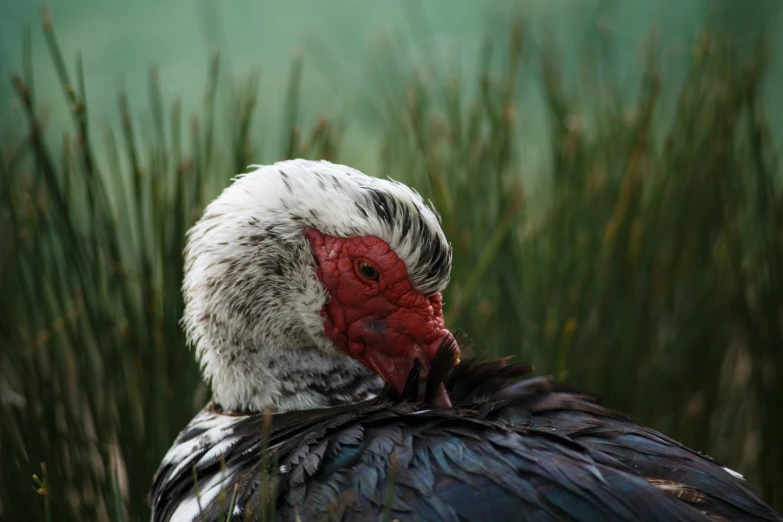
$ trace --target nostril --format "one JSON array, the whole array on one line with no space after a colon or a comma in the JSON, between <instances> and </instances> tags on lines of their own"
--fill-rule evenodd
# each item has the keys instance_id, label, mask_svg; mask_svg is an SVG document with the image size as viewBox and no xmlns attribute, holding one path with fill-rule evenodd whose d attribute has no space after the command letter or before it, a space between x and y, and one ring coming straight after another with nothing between
<instances>
[{"instance_id":1,"label":"nostril","mask_svg":"<svg viewBox=\"0 0 783 522\"><path fill-rule=\"evenodd\" d=\"M369 319L364 321L365 328L371 333L376 336L381 338L385 337L389 330L389 326L387 321L383 320L375 320Z\"/></svg>"}]
</instances>

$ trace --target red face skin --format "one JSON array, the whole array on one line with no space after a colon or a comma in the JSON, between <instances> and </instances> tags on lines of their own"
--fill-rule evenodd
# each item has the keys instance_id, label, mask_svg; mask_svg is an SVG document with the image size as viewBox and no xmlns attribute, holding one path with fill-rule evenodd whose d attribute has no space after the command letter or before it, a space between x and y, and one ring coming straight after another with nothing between
<instances>
[{"instance_id":1,"label":"red face skin","mask_svg":"<svg viewBox=\"0 0 783 522\"><path fill-rule=\"evenodd\" d=\"M414 289L408 278L405 264L384 240L372 236L353 238L339 238L322 234L316 230L307 227L303 232L313 247L318 264L317 275L329 293L330 299L321 311L327 336L348 355L358 360L401 394L415 360L419 360L423 369L420 373L420 399L423 395L431 361L441 343L453 335L444 326L441 295L425 296ZM436 402L443 407L452 407L442 384ZM368 270L365 263L376 270Z\"/></svg>"}]
</instances>

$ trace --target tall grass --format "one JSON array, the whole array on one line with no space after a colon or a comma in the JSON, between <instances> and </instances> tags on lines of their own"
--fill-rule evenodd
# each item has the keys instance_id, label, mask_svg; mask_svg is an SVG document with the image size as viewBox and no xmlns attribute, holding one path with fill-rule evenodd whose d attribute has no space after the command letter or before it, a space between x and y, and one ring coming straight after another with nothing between
<instances>
[{"instance_id":1,"label":"tall grass","mask_svg":"<svg viewBox=\"0 0 783 522\"><path fill-rule=\"evenodd\" d=\"M614 85L581 86L579 97L565 85L554 48L531 52L521 24L511 26L502 47L488 39L478 75L467 86L457 70L438 74L404 73L383 65L394 80L370 96L382 144L378 172L412 184L439 207L456 252L452 283L445 296L447 321L470 335L477 349L494 355L515 354L546 372L599 395L604 401L743 472L779 510L783 505L779 484L783 479L783 421L778 413L783 396L783 193L780 169L760 98L768 55L762 46L748 57L715 33L703 32L671 118L663 107L658 45L650 43L646 67L633 102L604 103L600 94ZM180 294L183 236L207 201L256 158L252 122L259 99L257 77L247 79L223 127L216 102L221 76L218 55L207 66L204 104L199 115L186 120L179 102L163 103L156 70L149 74L149 100L154 126L141 133L124 92L117 95L121 128L91 128L81 62L68 66L49 20L42 29L74 122L52 143L37 102L27 35L22 71L11 80L28 122L0 151L0 239L5 246L0 255L0 514L9 520L82 519L141 520L149 518L147 492L154 472L168 445L208 397L178 323L183 306ZM551 170L545 206L535 204L541 196L521 183L525 92L519 85L521 74L535 77L546 95ZM293 60L279 156L350 161L350 144L343 145L340 130L326 118L302 130L297 113L302 61Z\"/></svg>"}]
</instances>

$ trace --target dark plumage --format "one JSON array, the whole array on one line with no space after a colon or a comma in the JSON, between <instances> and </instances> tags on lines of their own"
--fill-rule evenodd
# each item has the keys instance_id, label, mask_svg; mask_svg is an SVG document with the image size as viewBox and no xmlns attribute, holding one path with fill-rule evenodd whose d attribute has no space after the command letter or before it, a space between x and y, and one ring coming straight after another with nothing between
<instances>
[{"instance_id":1,"label":"dark plumage","mask_svg":"<svg viewBox=\"0 0 783 522\"><path fill-rule=\"evenodd\" d=\"M718 464L663 435L594 403L589 397L564 388L544 377L512 382L531 368L502 360L486 362L474 358L464 361L445 378L455 408L448 410L428 410L420 403L390 400L388 394L372 400L332 408L281 413L268 417L268 453L263 455L264 414L242 415L224 434L238 439L225 451L195 465L199 484L204 484L224 467L233 471L223 485L227 494L201 506L204 520L223 520L236 487L236 520L262 513L276 520L376 520L382 513L399 520L648 520L781 520L749 487ZM173 465L160 467L152 492L156 520L167 520L176 504L193 493L193 470L188 466L173 474ZM187 427L174 445L186 445L202 431ZM191 454L195 463L220 442L216 440L212 446L198 447ZM432 374L437 379L437 364L433 364ZM269 474L261 473L263 463Z\"/></svg>"}]
</instances>

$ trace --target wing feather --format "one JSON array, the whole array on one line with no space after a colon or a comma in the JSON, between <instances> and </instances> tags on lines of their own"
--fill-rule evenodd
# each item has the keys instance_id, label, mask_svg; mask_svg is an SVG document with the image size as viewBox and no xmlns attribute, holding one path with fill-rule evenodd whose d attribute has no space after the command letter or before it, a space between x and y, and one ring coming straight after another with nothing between
<instances>
[{"instance_id":1,"label":"wing feather","mask_svg":"<svg viewBox=\"0 0 783 522\"><path fill-rule=\"evenodd\" d=\"M273 414L268 442L262 440L264 416L260 414L234 415L209 407L196 416L168 452L154 480L151 496L154 520L212 520L223 520L228 498L237 491L235 520L273 506L277 520L369 520L385 513L399 520L647 520L783 520L743 482L718 464L659 433L599 405L589 397L542 377L513 382L530 368L525 365L512 365L506 360L487 362L467 359L456 374L442 373L456 408L452 410L427 410L425 405L408 402L391 402L384 396L360 403L304 412ZM194 471L199 484L198 495L193 478Z\"/></svg>"}]
</instances>

